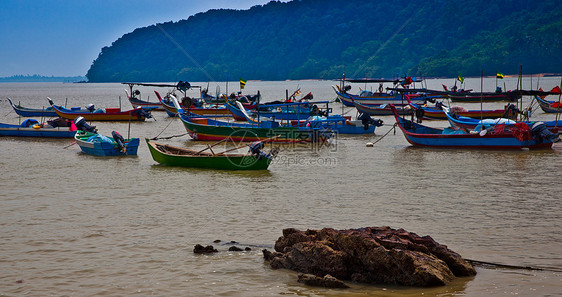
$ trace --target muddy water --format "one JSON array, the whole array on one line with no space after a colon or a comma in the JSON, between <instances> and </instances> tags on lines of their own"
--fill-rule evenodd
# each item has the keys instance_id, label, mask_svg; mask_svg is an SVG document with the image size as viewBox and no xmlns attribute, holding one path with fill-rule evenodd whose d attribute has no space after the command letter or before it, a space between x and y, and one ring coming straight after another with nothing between
<instances>
[{"instance_id":1,"label":"muddy water","mask_svg":"<svg viewBox=\"0 0 562 297\"><path fill-rule=\"evenodd\" d=\"M351 228L388 225L432 237L467 258L513 265L532 266L562 270L562 205L560 201L562 187L558 181L562 166L562 150L525 151L437 150L411 147L400 132L391 132L370 149L364 144L377 140L389 130L394 121L391 117L382 117L386 125L378 128L373 136L339 136L332 146L284 146L268 172L231 172L164 167L153 161L146 145L142 144L136 157L102 158L85 155L69 140L45 140L0 138L0 296L198 296L207 295L230 296L294 295L317 296L446 296L457 295L480 296L491 295L550 296L562 294L562 272L546 271L479 268L477 277L458 279L446 287L424 289L351 284L352 288L345 291L306 287L296 282L296 272L270 269L262 260L261 248L271 249L283 228ZM36 107L47 106L47 95L58 104L81 107L91 102L100 107L117 107L121 96L121 105L128 109L123 84L48 84L0 84L0 98L10 97L25 106ZM155 113L156 120L137 123L94 123L102 134L109 135L113 130L136 137L172 136L186 133L179 120L166 117L165 113ZM328 81L251 82L247 84L248 93L260 90L266 100L285 98L285 89L314 93L315 100L331 100L335 98ZM4 98L0 103L1 122L18 124L19 120ZM192 250L196 243L213 245L222 252L209 256L193 255ZM200 148L205 145L183 136L164 141L175 145ZM542 78L540 84L545 90L559 84L560 78ZM240 247L252 247L250 252L227 252L230 240ZM430 89L453 84L451 80L429 80ZM151 88L142 88L143 99L156 100ZM480 79L466 79L467 88L479 89ZM495 89L495 79L486 80L485 89ZM534 119L549 119L554 117L537 112ZM515 88L515 79L505 79L507 87ZM425 122L430 125L445 126L446 122ZM486 104L490 108L502 107L503 103ZM479 104L465 104L468 109L479 108ZM341 105L333 104L334 111L342 111ZM347 107L344 112L354 115Z\"/></svg>"}]
</instances>

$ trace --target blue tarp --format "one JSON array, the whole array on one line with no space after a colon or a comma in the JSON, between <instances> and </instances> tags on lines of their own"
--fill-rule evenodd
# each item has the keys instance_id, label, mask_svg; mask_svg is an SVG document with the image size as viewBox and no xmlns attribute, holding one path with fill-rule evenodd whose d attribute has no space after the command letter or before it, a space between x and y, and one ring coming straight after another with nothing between
<instances>
[{"instance_id":1,"label":"blue tarp","mask_svg":"<svg viewBox=\"0 0 562 297\"><path fill-rule=\"evenodd\" d=\"M107 142L111 143L113 142L113 138L108 137L103 135L97 134L88 138L88 142Z\"/></svg>"},{"instance_id":2,"label":"blue tarp","mask_svg":"<svg viewBox=\"0 0 562 297\"><path fill-rule=\"evenodd\" d=\"M21 123L21 127L30 127L36 124L38 124L38 121L34 119L27 119Z\"/></svg>"}]
</instances>

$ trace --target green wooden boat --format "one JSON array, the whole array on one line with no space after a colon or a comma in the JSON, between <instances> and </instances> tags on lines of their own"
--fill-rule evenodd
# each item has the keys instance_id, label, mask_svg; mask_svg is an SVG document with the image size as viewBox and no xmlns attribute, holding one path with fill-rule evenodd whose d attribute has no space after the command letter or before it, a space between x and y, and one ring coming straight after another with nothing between
<instances>
[{"instance_id":1,"label":"green wooden boat","mask_svg":"<svg viewBox=\"0 0 562 297\"><path fill-rule=\"evenodd\" d=\"M212 150L211 146L199 151L176 147L156 142L146 139L147 144L154 160L159 163L164 165L197 168L219 169L230 170L266 170L277 153L273 152L267 154L259 150L259 152L254 151L247 154L228 154L227 151L215 154ZM204 152L209 149L211 152Z\"/></svg>"}]
</instances>

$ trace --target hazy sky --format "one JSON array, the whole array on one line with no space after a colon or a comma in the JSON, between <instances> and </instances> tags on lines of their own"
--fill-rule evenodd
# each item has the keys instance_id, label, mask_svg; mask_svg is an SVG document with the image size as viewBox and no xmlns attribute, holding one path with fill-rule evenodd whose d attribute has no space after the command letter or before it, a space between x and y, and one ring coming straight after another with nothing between
<instances>
[{"instance_id":1,"label":"hazy sky","mask_svg":"<svg viewBox=\"0 0 562 297\"><path fill-rule=\"evenodd\" d=\"M247 9L258 4L266 4L270 0L238 0L234 1L224 0L0 0L0 77L16 75L76 76L85 74L103 46L110 46L113 41L139 27L145 27L153 24L186 19L196 13L218 8Z\"/></svg>"}]
</instances>

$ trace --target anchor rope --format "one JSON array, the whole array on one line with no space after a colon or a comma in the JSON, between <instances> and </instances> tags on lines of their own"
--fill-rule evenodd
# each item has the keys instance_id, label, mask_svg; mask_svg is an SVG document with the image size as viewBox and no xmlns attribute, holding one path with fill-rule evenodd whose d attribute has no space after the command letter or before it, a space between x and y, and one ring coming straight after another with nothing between
<instances>
[{"instance_id":1,"label":"anchor rope","mask_svg":"<svg viewBox=\"0 0 562 297\"><path fill-rule=\"evenodd\" d=\"M166 126L158 135L153 138L151 138L151 140L168 139L170 139L176 137L181 137L187 135L188 133L181 134L179 135L175 135L164 137L159 137L171 124L172 123L176 121L171 120Z\"/></svg>"},{"instance_id":2,"label":"anchor rope","mask_svg":"<svg viewBox=\"0 0 562 297\"><path fill-rule=\"evenodd\" d=\"M394 124L393 124L391 128L382 136L373 143L373 145L380 141L381 140L386 136L392 131L394 130L394 132L397 125L397 123L396 123Z\"/></svg>"},{"instance_id":3,"label":"anchor rope","mask_svg":"<svg viewBox=\"0 0 562 297\"><path fill-rule=\"evenodd\" d=\"M491 266L499 268L513 269L526 270L546 271L555 272L562 272L562 269L559 269L547 267L522 266L516 265L510 265L497 263L482 261L469 259L465 259L465 260L474 265L487 266Z\"/></svg>"}]
</instances>

